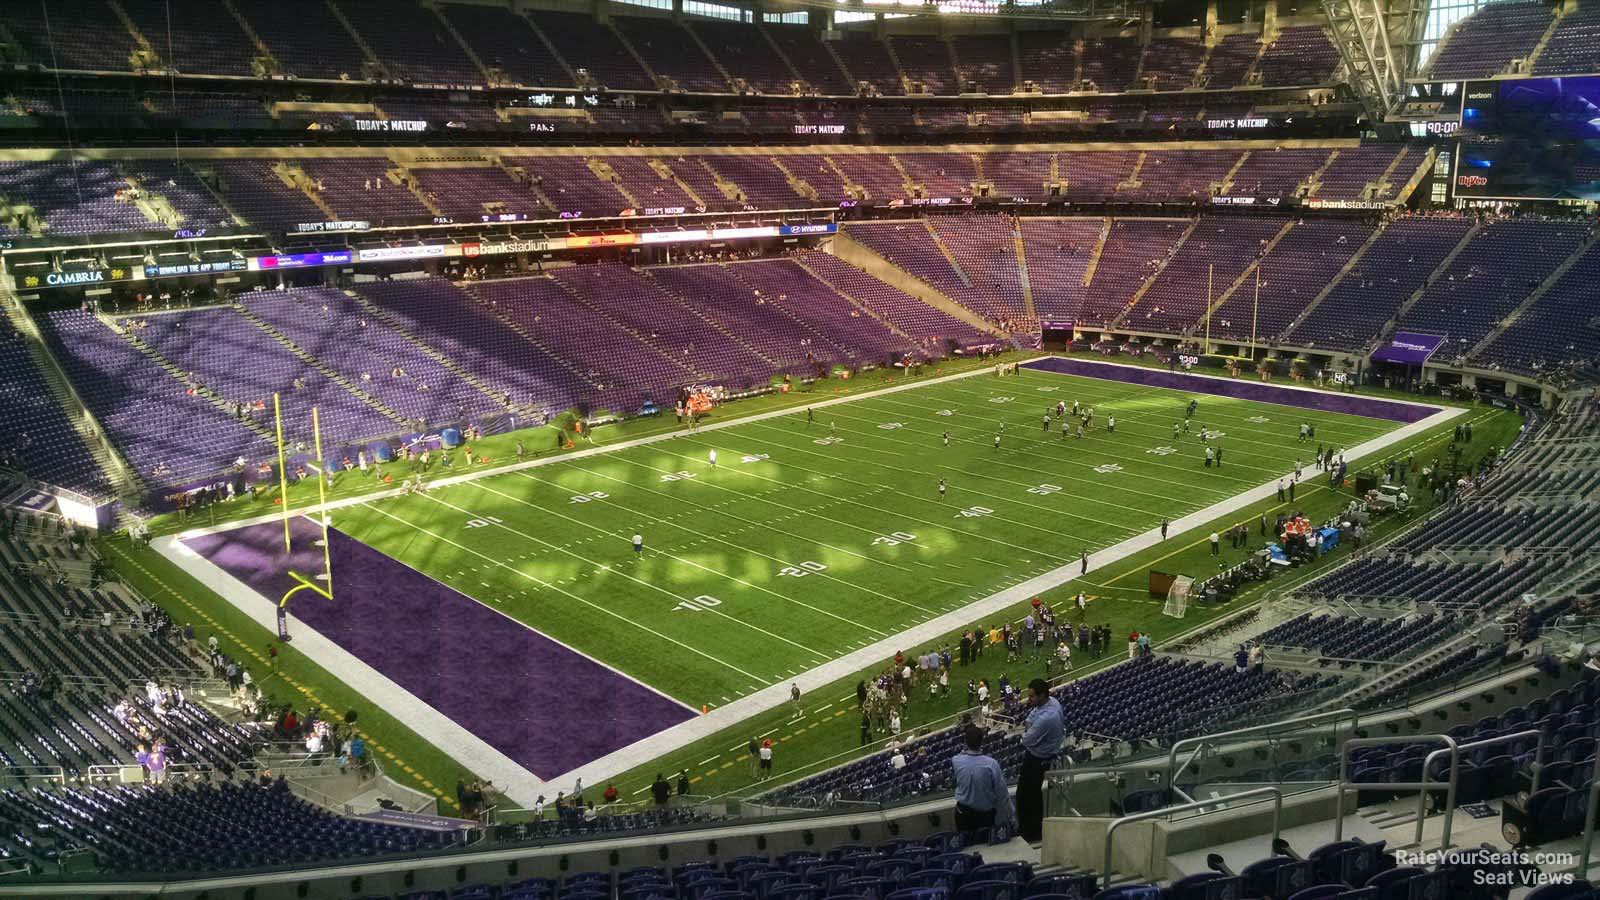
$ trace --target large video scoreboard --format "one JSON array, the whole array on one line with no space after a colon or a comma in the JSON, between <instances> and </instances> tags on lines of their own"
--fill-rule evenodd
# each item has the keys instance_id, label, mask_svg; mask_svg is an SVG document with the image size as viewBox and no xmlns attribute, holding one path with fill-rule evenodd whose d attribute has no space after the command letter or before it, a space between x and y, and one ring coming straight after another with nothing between
<instances>
[{"instance_id":1,"label":"large video scoreboard","mask_svg":"<svg viewBox=\"0 0 1600 900\"><path fill-rule=\"evenodd\" d=\"M1454 181L1455 195L1462 198L1600 200L1600 76L1584 76L1468 82L1462 104L1460 142Z\"/></svg>"}]
</instances>

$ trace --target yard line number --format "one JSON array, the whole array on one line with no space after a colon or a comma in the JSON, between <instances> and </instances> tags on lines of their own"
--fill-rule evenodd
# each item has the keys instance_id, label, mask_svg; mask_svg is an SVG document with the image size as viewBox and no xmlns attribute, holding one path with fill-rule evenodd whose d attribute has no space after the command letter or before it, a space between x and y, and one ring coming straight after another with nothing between
<instances>
[{"instance_id":1,"label":"yard line number","mask_svg":"<svg viewBox=\"0 0 1600 900\"><path fill-rule=\"evenodd\" d=\"M882 546L895 546L905 543L915 541L916 535L906 532L898 531L885 535L879 536L873 539L872 544Z\"/></svg>"}]
</instances>

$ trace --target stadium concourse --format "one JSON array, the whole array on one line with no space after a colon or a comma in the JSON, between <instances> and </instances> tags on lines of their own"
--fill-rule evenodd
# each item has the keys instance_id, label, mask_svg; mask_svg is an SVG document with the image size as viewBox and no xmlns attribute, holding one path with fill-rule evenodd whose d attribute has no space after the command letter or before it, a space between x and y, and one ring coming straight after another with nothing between
<instances>
[{"instance_id":1,"label":"stadium concourse","mask_svg":"<svg viewBox=\"0 0 1600 900\"><path fill-rule=\"evenodd\" d=\"M407 900L1262 900L1590 897L1600 711L1600 325L1592 302L1600 261L1593 109L1600 96L1600 4L1432 0L1388 17L1273 2L944 3L902 8L752 1L28 0L0 5L0 418L0 894L120 898L380 897Z\"/></svg>"}]
</instances>

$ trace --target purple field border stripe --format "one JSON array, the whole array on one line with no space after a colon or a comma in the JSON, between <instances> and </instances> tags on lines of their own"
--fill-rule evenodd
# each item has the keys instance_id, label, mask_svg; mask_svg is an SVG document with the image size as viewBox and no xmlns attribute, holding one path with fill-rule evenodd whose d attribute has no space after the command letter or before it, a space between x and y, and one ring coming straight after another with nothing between
<instances>
[{"instance_id":1,"label":"purple field border stripe","mask_svg":"<svg viewBox=\"0 0 1600 900\"><path fill-rule=\"evenodd\" d=\"M290 614L543 780L570 771L694 716L693 711L335 529L330 534L335 601L303 592L291 599ZM285 571L317 572L323 568L315 524L305 518L292 519L293 551L284 553L282 523L267 523L183 539L186 545L275 604L292 583Z\"/></svg>"},{"instance_id":2,"label":"purple field border stripe","mask_svg":"<svg viewBox=\"0 0 1600 900\"><path fill-rule=\"evenodd\" d=\"M1440 411L1438 407L1330 392L1295 388L1248 381L1164 371L1141 367L1053 357L1021 363L1023 368L1213 395L1386 420L1408 424L1420 421Z\"/></svg>"}]
</instances>

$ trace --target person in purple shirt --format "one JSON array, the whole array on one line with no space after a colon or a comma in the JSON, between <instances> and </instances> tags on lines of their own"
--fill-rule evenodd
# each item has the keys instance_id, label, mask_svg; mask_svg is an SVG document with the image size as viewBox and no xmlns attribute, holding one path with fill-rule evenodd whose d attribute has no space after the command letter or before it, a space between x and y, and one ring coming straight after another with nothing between
<instances>
[{"instance_id":1,"label":"person in purple shirt","mask_svg":"<svg viewBox=\"0 0 1600 900\"><path fill-rule=\"evenodd\" d=\"M157 785L164 784L168 762L164 743L158 740L148 754L146 764L151 782Z\"/></svg>"}]
</instances>

